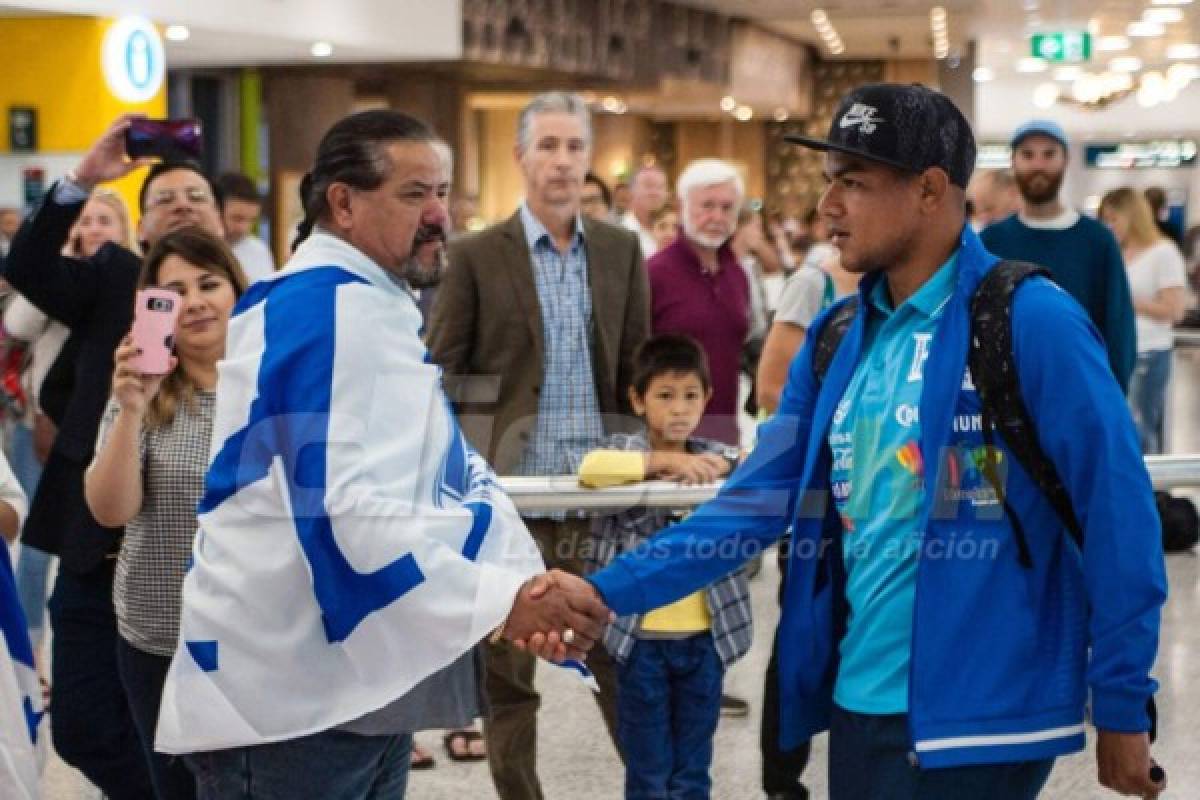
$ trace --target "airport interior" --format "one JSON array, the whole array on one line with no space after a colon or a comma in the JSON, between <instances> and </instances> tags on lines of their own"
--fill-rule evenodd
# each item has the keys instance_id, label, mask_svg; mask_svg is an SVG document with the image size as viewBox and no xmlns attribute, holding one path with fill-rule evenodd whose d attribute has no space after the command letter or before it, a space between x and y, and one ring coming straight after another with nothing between
<instances>
[{"instance_id":1,"label":"airport interior","mask_svg":"<svg viewBox=\"0 0 1200 800\"><path fill-rule=\"evenodd\" d=\"M1200 236L1200 1L1160 0L0 0L0 313L0 532L9 544L0 574L0 800L717 798L721 800L1200 797ZM1034 264L987 304L983 277L1018 262ZM897 557L875 546L918 543Z\"/></svg>"}]
</instances>

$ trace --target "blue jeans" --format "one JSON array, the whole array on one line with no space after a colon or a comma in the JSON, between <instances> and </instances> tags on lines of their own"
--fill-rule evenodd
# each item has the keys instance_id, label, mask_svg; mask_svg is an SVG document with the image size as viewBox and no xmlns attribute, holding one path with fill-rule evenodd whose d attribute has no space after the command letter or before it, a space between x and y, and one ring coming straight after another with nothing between
<instances>
[{"instance_id":1,"label":"blue jeans","mask_svg":"<svg viewBox=\"0 0 1200 800\"><path fill-rule=\"evenodd\" d=\"M32 428L19 421L13 424L9 431L6 454L13 472L27 497L32 499L43 468L34 452Z\"/></svg>"},{"instance_id":2,"label":"blue jeans","mask_svg":"<svg viewBox=\"0 0 1200 800\"><path fill-rule=\"evenodd\" d=\"M384 736L362 736L332 730L278 743L191 754L184 759L195 776L198 800L402 800L405 794L412 746L412 734Z\"/></svg>"},{"instance_id":3,"label":"blue jeans","mask_svg":"<svg viewBox=\"0 0 1200 800\"><path fill-rule=\"evenodd\" d=\"M641 639L636 643L625 664L618 666L618 740L626 762L626 800L696 800L710 797L711 783L709 772L713 754L713 740L718 722L724 669L709 633L678 640Z\"/></svg>"},{"instance_id":4,"label":"blue jeans","mask_svg":"<svg viewBox=\"0 0 1200 800\"><path fill-rule=\"evenodd\" d=\"M867 715L850 712L835 706L832 717L829 742L829 764L830 800L962 800L1033 800L1042 789L1053 767L1054 759L1004 764L972 766L924 770L913 766L909 760L910 743L906 715Z\"/></svg>"},{"instance_id":5,"label":"blue jeans","mask_svg":"<svg viewBox=\"0 0 1200 800\"><path fill-rule=\"evenodd\" d=\"M27 544L20 544L15 576L18 596L27 621L30 637L35 653L39 651L44 632L48 589L49 573L56 560L55 556Z\"/></svg>"},{"instance_id":6,"label":"blue jeans","mask_svg":"<svg viewBox=\"0 0 1200 800\"><path fill-rule=\"evenodd\" d=\"M1134 371L1131 377L1128 393L1129 402L1144 454L1162 454L1164 446L1164 424L1166 401L1166 394L1171 372L1173 350L1165 349L1139 353Z\"/></svg>"},{"instance_id":7,"label":"blue jeans","mask_svg":"<svg viewBox=\"0 0 1200 800\"><path fill-rule=\"evenodd\" d=\"M26 618L35 652L39 649L44 627L48 585L48 576L54 557L44 551L22 544L16 566L16 579L19 598ZM7 456L15 477L28 498L32 501L43 467L34 454L32 429L19 420L10 427L7 445Z\"/></svg>"}]
</instances>

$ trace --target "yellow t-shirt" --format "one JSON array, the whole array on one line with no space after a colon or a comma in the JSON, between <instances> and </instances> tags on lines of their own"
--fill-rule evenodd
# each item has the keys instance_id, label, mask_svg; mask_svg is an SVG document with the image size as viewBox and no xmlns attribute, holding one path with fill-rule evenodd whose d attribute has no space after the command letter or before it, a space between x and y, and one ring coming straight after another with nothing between
<instances>
[{"instance_id":1,"label":"yellow t-shirt","mask_svg":"<svg viewBox=\"0 0 1200 800\"><path fill-rule=\"evenodd\" d=\"M711 616L707 605L706 592L701 590L670 604L646 613L643 617L640 630L648 632L665 633L701 633L711 629Z\"/></svg>"}]
</instances>

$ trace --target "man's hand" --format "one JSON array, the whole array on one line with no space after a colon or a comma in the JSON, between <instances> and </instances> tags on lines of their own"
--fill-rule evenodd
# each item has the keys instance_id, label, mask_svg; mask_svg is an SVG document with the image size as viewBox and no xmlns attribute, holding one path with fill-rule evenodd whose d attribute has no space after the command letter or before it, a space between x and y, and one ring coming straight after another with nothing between
<instances>
[{"instance_id":1,"label":"man's hand","mask_svg":"<svg viewBox=\"0 0 1200 800\"><path fill-rule=\"evenodd\" d=\"M610 613L591 584L573 575L557 570L552 570L529 581L521 588L501 634L521 649L527 648L536 655L557 662L568 658L582 660L601 635L610 618Z\"/></svg>"},{"instance_id":2,"label":"man's hand","mask_svg":"<svg viewBox=\"0 0 1200 800\"><path fill-rule=\"evenodd\" d=\"M1097 751L1098 777L1100 784L1121 794L1153 800L1166 788L1166 781L1155 783L1149 775L1154 764L1150 754L1149 736L1144 733L1125 733L1098 729Z\"/></svg>"},{"instance_id":3,"label":"man's hand","mask_svg":"<svg viewBox=\"0 0 1200 800\"><path fill-rule=\"evenodd\" d=\"M131 160L126 153L124 135L133 120L143 115L126 114L117 118L101 137L95 142L74 171L75 181L84 189L90 190L99 184L119 179L140 167L153 163L153 159L144 158Z\"/></svg>"}]
</instances>

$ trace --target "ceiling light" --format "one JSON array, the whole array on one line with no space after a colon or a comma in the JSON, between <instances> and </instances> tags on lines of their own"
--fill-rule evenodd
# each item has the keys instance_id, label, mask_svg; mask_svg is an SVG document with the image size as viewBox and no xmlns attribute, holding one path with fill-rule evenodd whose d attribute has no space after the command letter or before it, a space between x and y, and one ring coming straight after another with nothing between
<instances>
[{"instance_id":1,"label":"ceiling light","mask_svg":"<svg viewBox=\"0 0 1200 800\"><path fill-rule=\"evenodd\" d=\"M840 43L830 48L830 52L834 55L838 55L842 54L845 50L844 46Z\"/></svg>"},{"instance_id":2,"label":"ceiling light","mask_svg":"<svg viewBox=\"0 0 1200 800\"><path fill-rule=\"evenodd\" d=\"M1166 72L1166 77L1169 84L1177 90L1181 90L1185 88L1193 81L1200 77L1200 67L1194 64L1177 63L1170 66Z\"/></svg>"},{"instance_id":3,"label":"ceiling light","mask_svg":"<svg viewBox=\"0 0 1200 800\"><path fill-rule=\"evenodd\" d=\"M1105 36L1098 39L1096 43L1096 48L1098 52L1117 52L1129 49L1131 45L1128 37L1117 35L1112 36Z\"/></svg>"},{"instance_id":4,"label":"ceiling light","mask_svg":"<svg viewBox=\"0 0 1200 800\"><path fill-rule=\"evenodd\" d=\"M727 95L722 97L719 104L722 111L729 113L733 112L737 105L736 100L731 96Z\"/></svg>"},{"instance_id":5,"label":"ceiling light","mask_svg":"<svg viewBox=\"0 0 1200 800\"><path fill-rule=\"evenodd\" d=\"M743 122L751 120L753 117L754 112L749 106L741 105L736 108L733 114L736 119Z\"/></svg>"},{"instance_id":6,"label":"ceiling light","mask_svg":"<svg viewBox=\"0 0 1200 800\"><path fill-rule=\"evenodd\" d=\"M1166 54L1168 59L1173 60L1184 60L1200 58L1200 45L1192 44L1175 44L1167 47Z\"/></svg>"},{"instance_id":7,"label":"ceiling light","mask_svg":"<svg viewBox=\"0 0 1200 800\"><path fill-rule=\"evenodd\" d=\"M1126 30L1128 35L1132 37L1143 37L1147 38L1161 36L1165 33L1165 29L1162 24L1143 20L1129 24Z\"/></svg>"},{"instance_id":8,"label":"ceiling light","mask_svg":"<svg viewBox=\"0 0 1200 800\"><path fill-rule=\"evenodd\" d=\"M979 66L974 69L972 73L972 77L975 82L980 83L991 81L995 79L995 74L992 69L984 66Z\"/></svg>"},{"instance_id":9,"label":"ceiling light","mask_svg":"<svg viewBox=\"0 0 1200 800\"><path fill-rule=\"evenodd\" d=\"M187 41L190 37L190 31L185 25L169 25L165 30L165 38L170 41L177 42Z\"/></svg>"},{"instance_id":10,"label":"ceiling light","mask_svg":"<svg viewBox=\"0 0 1200 800\"><path fill-rule=\"evenodd\" d=\"M1109 69L1115 72L1131 73L1136 72L1142 68L1142 61L1136 57L1128 56L1130 57L1120 57L1112 59L1109 63Z\"/></svg>"},{"instance_id":11,"label":"ceiling light","mask_svg":"<svg viewBox=\"0 0 1200 800\"><path fill-rule=\"evenodd\" d=\"M1047 70L1047 64L1045 60L1039 58L1029 57L1025 57L1018 60L1016 67L1017 71L1023 73L1038 73Z\"/></svg>"},{"instance_id":12,"label":"ceiling light","mask_svg":"<svg viewBox=\"0 0 1200 800\"><path fill-rule=\"evenodd\" d=\"M323 58L331 56L333 53L333 46L331 43L324 41L319 41L312 44L310 51L312 56L319 58Z\"/></svg>"},{"instance_id":13,"label":"ceiling light","mask_svg":"<svg viewBox=\"0 0 1200 800\"><path fill-rule=\"evenodd\" d=\"M774 119L779 122L783 122L789 120L789 113L787 109L783 107L778 107L774 113Z\"/></svg>"},{"instance_id":14,"label":"ceiling light","mask_svg":"<svg viewBox=\"0 0 1200 800\"><path fill-rule=\"evenodd\" d=\"M621 104L619 99L613 96L606 96L601 103L601 107L605 112L612 113L618 113Z\"/></svg>"},{"instance_id":15,"label":"ceiling light","mask_svg":"<svg viewBox=\"0 0 1200 800\"><path fill-rule=\"evenodd\" d=\"M1154 8L1146 9L1143 13L1142 19L1146 22L1164 24L1171 24L1179 22L1184 19L1184 13L1180 8Z\"/></svg>"},{"instance_id":16,"label":"ceiling light","mask_svg":"<svg viewBox=\"0 0 1200 800\"><path fill-rule=\"evenodd\" d=\"M1082 67L1078 66L1065 66L1054 69L1054 80L1057 81L1071 82L1076 80L1082 75L1083 71Z\"/></svg>"},{"instance_id":17,"label":"ceiling light","mask_svg":"<svg viewBox=\"0 0 1200 800\"><path fill-rule=\"evenodd\" d=\"M1043 83L1036 87L1033 93L1033 102L1036 107L1043 109L1047 109L1053 106L1057 101L1059 97L1060 91L1058 86L1052 83Z\"/></svg>"}]
</instances>

